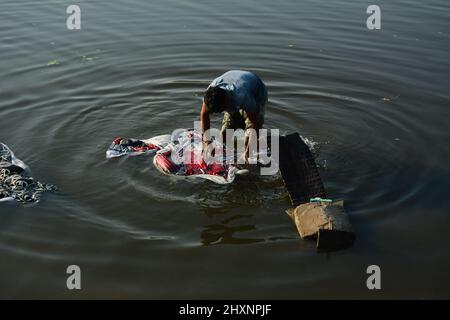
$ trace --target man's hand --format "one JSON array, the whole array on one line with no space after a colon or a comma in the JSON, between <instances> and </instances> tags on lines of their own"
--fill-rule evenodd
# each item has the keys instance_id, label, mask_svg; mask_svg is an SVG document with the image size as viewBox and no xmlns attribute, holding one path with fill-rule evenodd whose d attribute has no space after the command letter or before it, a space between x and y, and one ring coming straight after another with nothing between
<instances>
[{"instance_id":1,"label":"man's hand","mask_svg":"<svg viewBox=\"0 0 450 320\"><path fill-rule=\"evenodd\" d=\"M248 151L249 150L245 150L245 151L240 157L238 160L238 164L242 164L246 165L249 164L248 161L248 156L249 158Z\"/></svg>"},{"instance_id":2,"label":"man's hand","mask_svg":"<svg viewBox=\"0 0 450 320\"><path fill-rule=\"evenodd\" d=\"M251 127L246 129L254 129L254 131L252 130L247 130L248 134L249 133L245 140L244 153L241 158L244 160L247 165L249 162L250 151L252 151L252 155L253 157L253 152L257 152L257 150L250 150L250 146L256 146L257 148L258 140L258 129L260 129L260 126L258 117L257 113L251 112L247 112L247 116L249 119L251 123Z\"/></svg>"}]
</instances>

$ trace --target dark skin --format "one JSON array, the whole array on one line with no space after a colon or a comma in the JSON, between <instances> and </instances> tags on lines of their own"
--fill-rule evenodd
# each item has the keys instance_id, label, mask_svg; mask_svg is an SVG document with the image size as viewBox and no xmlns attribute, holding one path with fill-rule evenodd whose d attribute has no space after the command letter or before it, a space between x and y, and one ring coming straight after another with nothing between
<instances>
[{"instance_id":1,"label":"dark skin","mask_svg":"<svg viewBox=\"0 0 450 320\"><path fill-rule=\"evenodd\" d=\"M204 148L206 148L210 143L210 137L206 136L205 132L210 129L210 114L207 112L207 108L204 102L203 102L200 115L202 131L203 135L204 134L203 138ZM249 135L249 138L245 140L245 151L243 156L246 163L248 162L249 152L250 152L249 147L251 141L258 138L253 135ZM254 129L259 129L260 127L257 114L253 112L247 112L247 116L254 125ZM226 102L227 105L223 107L223 111L227 109L227 107L231 105L231 99ZM225 142L225 131L222 134L223 141Z\"/></svg>"}]
</instances>

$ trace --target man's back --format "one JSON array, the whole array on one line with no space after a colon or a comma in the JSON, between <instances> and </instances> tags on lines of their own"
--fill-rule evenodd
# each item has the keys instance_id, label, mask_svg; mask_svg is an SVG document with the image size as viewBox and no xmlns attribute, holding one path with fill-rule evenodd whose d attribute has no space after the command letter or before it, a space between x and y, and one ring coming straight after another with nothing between
<instances>
[{"instance_id":1,"label":"man's back","mask_svg":"<svg viewBox=\"0 0 450 320\"><path fill-rule=\"evenodd\" d=\"M263 103L266 98L267 94L265 86L260 78L255 74L247 71L235 70L231 70L212 81L209 87L218 87L225 90L230 93L231 93L236 109L226 110L233 113L237 109L242 109L251 112L257 112L260 105Z\"/></svg>"}]
</instances>

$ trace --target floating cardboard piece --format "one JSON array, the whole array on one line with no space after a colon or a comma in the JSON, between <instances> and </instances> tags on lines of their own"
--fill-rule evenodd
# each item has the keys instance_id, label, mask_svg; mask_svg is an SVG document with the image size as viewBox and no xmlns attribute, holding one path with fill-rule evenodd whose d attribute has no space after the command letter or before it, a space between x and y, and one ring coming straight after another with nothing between
<instances>
[{"instance_id":1,"label":"floating cardboard piece","mask_svg":"<svg viewBox=\"0 0 450 320\"><path fill-rule=\"evenodd\" d=\"M355 239L355 235L344 208L343 201L325 202L315 202L302 204L294 208L286 210L288 214L294 222L300 235L304 239L317 239L317 249L332 250L341 249L352 246Z\"/></svg>"}]
</instances>

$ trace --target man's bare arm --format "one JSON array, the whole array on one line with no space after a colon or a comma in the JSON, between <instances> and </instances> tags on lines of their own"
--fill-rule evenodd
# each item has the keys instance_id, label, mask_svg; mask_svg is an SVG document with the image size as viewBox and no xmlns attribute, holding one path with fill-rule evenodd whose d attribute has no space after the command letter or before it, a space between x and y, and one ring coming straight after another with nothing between
<instances>
[{"instance_id":1,"label":"man's bare arm","mask_svg":"<svg viewBox=\"0 0 450 320\"><path fill-rule=\"evenodd\" d=\"M250 150L249 146L253 145L254 140L256 140L257 142L258 136L258 129L260 129L260 126L257 114L253 112L247 112L247 115L252 125L251 128L255 130L256 132L256 136L252 132L248 135L248 139L245 140L245 147L244 158L246 162L248 161Z\"/></svg>"},{"instance_id":2,"label":"man's bare arm","mask_svg":"<svg viewBox=\"0 0 450 320\"><path fill-rule=\"evenodd\" d=\"M200 117L201 121L201 125L203 136L203 141L209 141L210 139L209 135L210 123L210 117L208 112L207 111L205 103L203 103L202 106Z\"/></svg>"}]
</instances>

